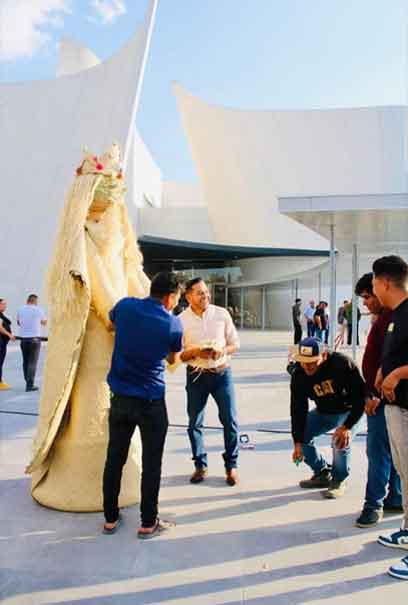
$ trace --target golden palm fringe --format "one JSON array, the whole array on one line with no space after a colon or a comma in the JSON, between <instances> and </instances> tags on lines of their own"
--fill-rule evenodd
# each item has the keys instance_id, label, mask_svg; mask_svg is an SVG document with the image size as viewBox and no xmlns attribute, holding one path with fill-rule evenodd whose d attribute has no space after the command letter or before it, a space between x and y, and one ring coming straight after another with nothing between
<instances>
[{"instance_id":1,"label":"golden palm fringe","mask_svg":"<svg viewBox=\"0 0 408 605\"><path fill-rule=\"evenodd\" d=\"M92 202L95 189L101 179L101 175L90 174L76 177L67 195L60 219L58 232L51 265L48 274L47 285L50 316L51 321L59 320L68 315L74 315L79 311L78 300L78 287L84 287L89 288L89 280L86 270L86 262L83 266L80 261L81 257L81 252L86 254L85 249L85 237L84 228L89 207ZM76 273L82 284L73 278ZM82 258L86 260L86 256L82 254Z\"/></svg>"}]
</instances>

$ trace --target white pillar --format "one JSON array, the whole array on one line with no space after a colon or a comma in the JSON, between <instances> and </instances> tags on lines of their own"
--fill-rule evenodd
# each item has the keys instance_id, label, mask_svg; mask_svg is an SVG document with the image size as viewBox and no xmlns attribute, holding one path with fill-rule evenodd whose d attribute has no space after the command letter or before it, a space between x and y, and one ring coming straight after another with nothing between
<instances>
[{"instance_id":1,"label":"white pillar","mask_svg":"<svg viewBox=\"0 0 408 605\"><path fill-rule=\"evenodd\" d=\"M357 334L357 315L358 297L355 293L355 286L358 279L358 248L357 244L353 244L352 253L352 357L355 362L356 358Z\"/></svg>"},{"instance_id":2,"label":"white pillar","mask_svg":"<svg viewBox=\"0 0 408 605\"><path fill-rule=\"evenodd\" d=\"M264 330L265 330L266 317L266 286L263 286L262 289L262 313L261 318L262 316L261 329Z\"/></svg>"},{"instance_id":3,"label":"white pillar","mask_svg":"<svg viewBox=\"0 0 408 605\"><path fill-rule=\"evenodd\" d=\"M240 291L240 305L241 315L240 328L242 329L244 326L244 290L241 286Z\"/></svg>"},{"instance_id":4,"label":"white pillar","mask_svg":"<svg viewBox=\"0 0 408 605\"><path fill-rule=\"evenodd\" d=\"M329 345L331 350L334 350L335 333L336 321L336 257L334 236L335 234L334 224L330 224L330 320Z\"/></svg>"}]
</instances>

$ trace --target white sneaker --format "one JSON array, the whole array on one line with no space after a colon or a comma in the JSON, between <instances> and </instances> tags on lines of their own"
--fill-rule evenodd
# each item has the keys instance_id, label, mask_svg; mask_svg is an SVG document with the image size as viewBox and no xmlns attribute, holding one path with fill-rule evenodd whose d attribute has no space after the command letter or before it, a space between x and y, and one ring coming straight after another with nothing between
<instances>
[{"instance_id":1,"label":"white sneaker","mask_svg":"<svg viewBox=\"0 0 408 605\"><path fill-rule=\"evenodd\" d=\"M408 550L408 529L401 529L393 533L388 536L378 536L377 542L383 545L392 548L397 548L401 549Z\"/></svg>"},{"instance_id":2,"label":"white sneaker","mask_svg":"<svg viewBox=\"0 0 408 605\"><path fill-rule=\"evenodd\" d=\"M404 558L403 558L400 563L397 564L390 567L388 571L388 574L399 579L406 580L408 580L408 556Z\"/></svg>"}]
</instances>

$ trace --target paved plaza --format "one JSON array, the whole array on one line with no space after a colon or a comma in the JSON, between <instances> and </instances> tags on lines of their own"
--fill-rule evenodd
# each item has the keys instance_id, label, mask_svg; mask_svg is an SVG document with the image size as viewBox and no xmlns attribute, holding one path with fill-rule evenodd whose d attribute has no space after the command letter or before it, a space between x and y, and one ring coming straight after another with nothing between
<instances>
[{"instance_id":1,"label":"paved plaza","mask_svg":"<svg viewBox=\"0 0 408 605\"><path fill-rule=\"evenodd\" d=\"M332 605L383 604L404 605L407 601L408 585L386 575L386 569L404 555L403 551L388 549L376 543L377 534L399 527L399 516L387 516L378 528L362 530L354 527L353 522L362 505L366 476L365 439L363 435L356 438L353 448L353 471L345 497L336 501L324 500L319 491L300 490L297 482L310 474L304 464L297 468L290 460L292 445L289 429L289 405L288 378L285 371L288 346L292 338L289 333L247 331L241 333L242 346L233 363L242 433L248 433L255 446L255 450L242 450L240 460L240 484L232 489L224 483L222 457L222 436L213 400L208 406L206 439L209 453L209 479L202 485L189 485L188 478L193 469L185 424L184 372L182 368L168 377L168 407L171 425L166 445L161 496L161 515L178 523L174 531L149 542L142 542L135 537L139 519L136 505L124 510L124 522L115 536L101 535L102 515L64 513L43 508L30 499L29 479L24 474L36 422L38 393L24 393L19 346L11 344L5 366L5 379L13 385L13 390L0 393L1 448L0 452L1 520L0 536L1 568L1 603L9 605L45 605L64 604L87 605L296 605L305 604ZM324 448L329 451L328 437L323 440Z\"/></svg>"}]
</instances>

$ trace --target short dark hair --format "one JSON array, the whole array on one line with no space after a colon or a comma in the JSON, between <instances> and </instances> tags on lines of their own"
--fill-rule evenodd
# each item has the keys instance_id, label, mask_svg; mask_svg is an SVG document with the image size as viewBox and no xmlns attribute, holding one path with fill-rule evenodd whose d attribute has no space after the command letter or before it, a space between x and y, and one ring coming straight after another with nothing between
<instances>
[{"instance_id":1,"label":"short dark hair","mask_svg":"<svg viewBox=\"0 0 408 605\"><path fill-rule=\"evenodd\" d=\"M158 272L153 278L151 282L150 289L150 295L155 298L161 299L165 296L170 294L177 293L181 288L181 282L175 272Z\"/></svg>"},{"instance_id":2,"label":"short dark hair","mask_svg":"<svg viewBox=\"0 0 408 605\"><path fill-rule=\"evenodd\" d=\"M193 287L197 284L201 282L204 282L204 279L202 277L198 276L187 281L185 285L185 292L187 292L191 291Z\"/></svg>"},{"instance_id":3,"label":"short dark hair","mask_svg":"<svg viewBox=\"0 0 408 605\"><path fill-rule=\"evenodd\" d=\"M295 303L298 303L302 301L302 299L300 298L296 298L295 301Z\"/></svg>"},{"instance_id":4,"label":"short dark hair","mask_svg":"<svg viewBox=\"0 0 408 605\"><path fill-rule=\"evenodd\" d=\"M373 262L373 272L375 277L384 277L392 281L397 288L405 288L408 277L408 265L401 257L394 255L387 256L384 256Z\"/></svg>"},{"instance_id":5,"label":"short dark hair","mask_svg":"<svg viewBox=\"0 0 408 605\"><path fill-rule=\"evenodd\" d=\"M27 303L34 302L36 300L38 300L38 296L35 294L30 294L27 298Z\"/></svg>"},{"instance_id":6,"label":"short dark hair","mask_svg":"<svg viewBox=\"0 0 408 605\"><path fill-rule=\"evenodd\" d=\"M373 295L373 286L372 282L373 278L373 273L369 272L360 277L355 286L355 295L360 296L365 292L370 293L368 294Z\"/></svg>"}]
</instances>

